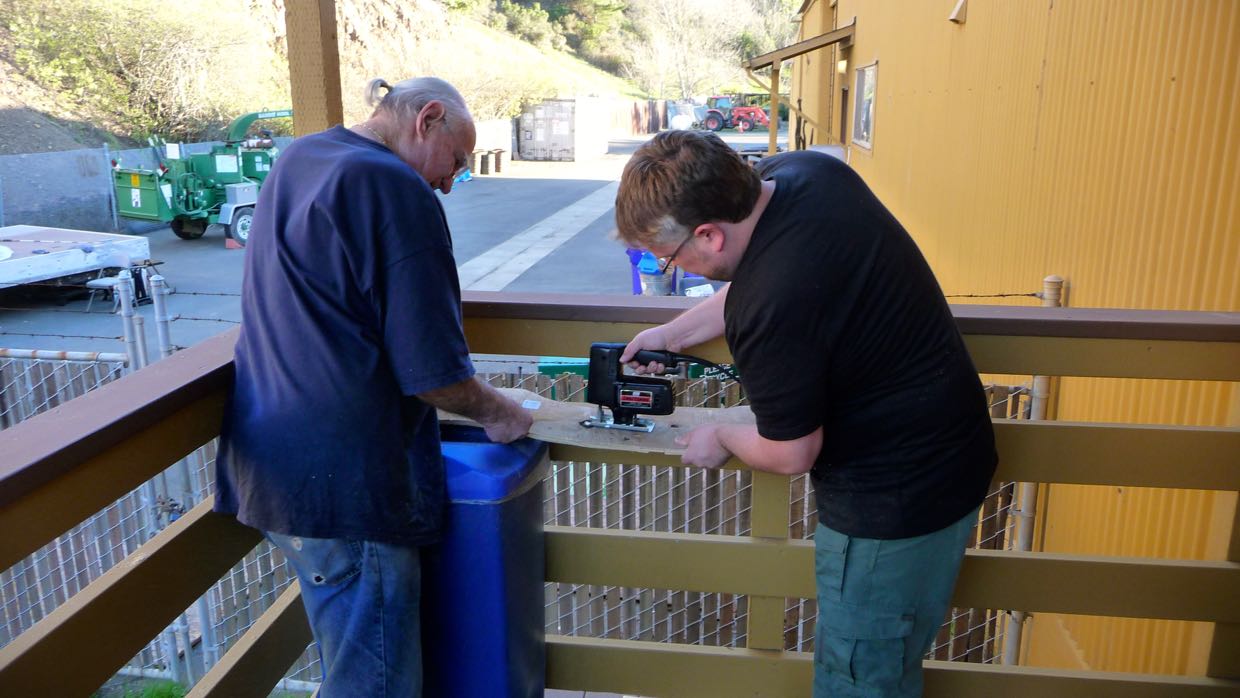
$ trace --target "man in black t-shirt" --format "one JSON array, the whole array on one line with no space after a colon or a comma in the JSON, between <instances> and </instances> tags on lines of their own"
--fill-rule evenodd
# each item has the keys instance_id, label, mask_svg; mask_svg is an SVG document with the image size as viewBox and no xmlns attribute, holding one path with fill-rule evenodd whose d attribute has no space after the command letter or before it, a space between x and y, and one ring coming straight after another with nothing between
<instances>
[{"instance_id":1,"label":"man in black t-shirt","mask_svg":"<svg viewBox=\"0 0 1240 698\"><path fill-rule=\"evenodd\" d=\"M998 460L982 386L938 284L915 243L858 176L845 163L822 153L794 152L767 158L752 169L713 133L663 132L636 152L624 172L615 208L620 237L632 247L645 248L690 272L732 282L720 292L665 325L639 333L627 347L624 361L641 349L681 350L725 335L755 417L755 426L707 425L685 436L684 463L715 469L734 456L755 469L789 475L810 472L820 515L815 537L819 614L816 635L814 696L918 696L922 687L921 660L944 618L966 544Z\"/></svg>"}]
</instances>

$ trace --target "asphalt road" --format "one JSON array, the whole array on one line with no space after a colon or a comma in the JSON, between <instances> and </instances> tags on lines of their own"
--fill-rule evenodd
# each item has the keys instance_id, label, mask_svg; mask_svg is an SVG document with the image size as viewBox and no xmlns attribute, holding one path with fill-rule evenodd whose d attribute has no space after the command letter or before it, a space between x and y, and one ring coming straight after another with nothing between
<instances>
[{"instance_id":1,"label":"asphalt road","mask_svg":"<svg viewBox=\"0 0 1240 698\"><path fill-rule=\"evenodd\" d=\"M478 177L458 185L442 199L451 228L463 288L525 292L551 292L585 294L631 294L631 271L624 247L610 238L614 225L614 188L625 162L644 139L614 141L607 155L581 162L504 162L503 173ZM159 269L176 291L169 298L169 311L176 317L170 329L172 343L183 348L238 325L240 318L240 295L245 251L225 248L223 232L213 227L202 239L182 241L164 227L148 233L152 259L162 261ZM0 292L0 347L76 351L123 352L121 321L108 301L95 301L88 311L88 300L28 296L20 290ZM733 132L720 133L735 147L766 145L767 132L740 135ZM148 303L138 309L144 318L150 355L157 356L153 309ZM781 133L781 147L787 136Z\"/></svg>"}]
</instances>

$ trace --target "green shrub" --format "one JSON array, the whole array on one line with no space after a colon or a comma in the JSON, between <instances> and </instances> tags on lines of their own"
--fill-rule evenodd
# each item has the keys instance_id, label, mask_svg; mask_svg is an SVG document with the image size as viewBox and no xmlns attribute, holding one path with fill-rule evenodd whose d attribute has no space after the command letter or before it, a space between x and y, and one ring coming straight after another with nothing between
<instances>
[{"instance_id":1,"label":"green shrub","mask_svg":"<svg viewBox=\"0 0 1240 698\"><path fill-rule=\"evenodd\" d=\"M259 82L252 77L236 79L220 68L230 65L230 57L247 55L234 39L208 22L216 11L206 6L186 6L146 0L0 0L11 43L13 61L20 71L114 130L140 140L155 133L171 140L192 140L218 135L230 119L238 113L282 104L236 104L241 93L252 99L248 83Z\"/></svg>"}]
</instances>

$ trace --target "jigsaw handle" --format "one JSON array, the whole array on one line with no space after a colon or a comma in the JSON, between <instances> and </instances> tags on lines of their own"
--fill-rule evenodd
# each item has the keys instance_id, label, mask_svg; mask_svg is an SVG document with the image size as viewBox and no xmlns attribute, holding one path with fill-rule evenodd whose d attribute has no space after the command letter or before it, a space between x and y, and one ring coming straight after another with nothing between
<instances>
[{"instance_id":1,"label":"jigsaw handle","mask_svg":"<svg viewBox=\"0 0 1240 698\"><path fill-rule=\"evenodd\" d=\"M630 360L644 366L654 362L660 363L669 368L673 367L678 363L671 352L646 350L642 350L637 352Z\"/></svg>"}]
</instances>

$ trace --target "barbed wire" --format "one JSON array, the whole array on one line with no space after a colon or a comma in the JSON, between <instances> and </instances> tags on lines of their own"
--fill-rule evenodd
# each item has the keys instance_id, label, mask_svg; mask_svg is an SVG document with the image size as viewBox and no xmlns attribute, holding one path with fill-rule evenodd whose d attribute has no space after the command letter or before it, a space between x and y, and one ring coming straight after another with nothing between
<instances>
[{"instance_id":1,"label":"barbed wire","mask_svg":"<svg viewBox=\"0 0 1240 698\"><path fill-rule=\"evenodd\" d=\"M0 311L29 312L39 312L62 313L78 314L99 315L111 315L116 314L111 310L97 311L80 310L64 308L29 308L7 307L0 306Z\"/></svg>"},{"instance_id":2,"label":"barbed wire","mask_svg":"<svg viewBox=\"0 0 1240 698\"><path fill-rule=\"evenodd\" d=\"M239 324L242 322L238 320L223 319L221 318L210 318L190 316L180 315L179 314L170 318L168 322L174 322L180 320L200 321L209 322L216 322L234 324Z\"/></svg>"},{"instance_id":3,"label":"barbed wire","mask_svg":"<svg viewBox=\"0 0 1240 698\"><path fill-rule=\"evenodd\" d=\"M8 331L0 328L0 336L48 337L70 339L92 339L123 340L122 336L83 335L48 333L32 333Z\"/></svg>"},{"instance_id":4,"label":"barbed wire","mask_svg":"<svg viewBox=\"0 0 1240 698\"><path fill-rule=\"evenodd\" d=\"M946 294L945 298L992 298L1015 297L1040 297L1040 293L1032 292L1030 293L1008 293L986 294Z\"/></svg>"}]
</instances>

